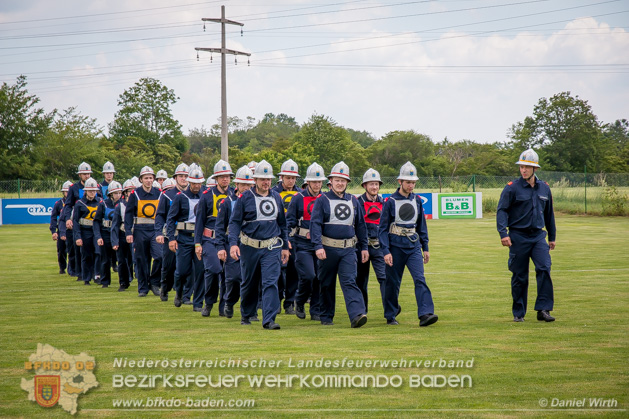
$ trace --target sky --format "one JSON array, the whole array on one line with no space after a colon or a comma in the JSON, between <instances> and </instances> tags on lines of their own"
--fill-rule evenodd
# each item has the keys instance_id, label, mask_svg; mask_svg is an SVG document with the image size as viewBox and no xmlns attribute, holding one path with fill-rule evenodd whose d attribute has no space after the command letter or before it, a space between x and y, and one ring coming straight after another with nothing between
<instances>
[{"instance_id":1,"label":"sky","mask_svg":"<svg viewBox=\"0 0 629 419\"><path fill-rule=\"evenodd\" d=\"M490 142L507 140L511 126L531 114L538 100L567 90L588 102L602 123L629 117L629 0L442 0L438 1L238 0L203 1L195 0L119 0L97 1L1 0L0 5L0 82L13 84L20 74L27 76L28 92L39 97L45 111L75 107L84 115L95 118L105 133L118 108L118 96L143 77L153 77L175 92L180 100L171 107L184 132L218 123L220 115L220 55L194 51L196 47L221 47L220 23L202 23L202 18L219 18L224 4L227 18L245 25L226 25L226 48L251 53L249 66L245 56L227 55L227 115L260 120L266 113L287 114L303 125L314 113L326 115L343 127L369 132L377 138L396 130L414 130L435 140Z\"/></svg>"}]
</instances>

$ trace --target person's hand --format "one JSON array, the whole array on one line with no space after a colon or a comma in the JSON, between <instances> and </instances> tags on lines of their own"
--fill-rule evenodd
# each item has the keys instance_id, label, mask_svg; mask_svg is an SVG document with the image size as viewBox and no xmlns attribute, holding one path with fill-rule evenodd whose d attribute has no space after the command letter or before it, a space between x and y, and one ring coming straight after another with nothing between
<instances>
[{"instance_id":1,"label":"person's hand","mask_svg":"<svg viewBox=\"0 0 629 419\"><path fill-rule=\"evenodd\" d=\"M362 250L361 253L362 259L362 263L366 263L369 259L369 252L366 250Z\"/></svg>"},{"instance_id":2,"label":"person's hand","mask_svg":"<svg viewBox=\"0 0 629 419\"><path fill-rule=\"evenodd\" d=\"M128 235L127 237L126 235L126 242L130 244L134 243L133 242L133 237L132 235Z\"/></svg>"},{"instance_id":3,"label":"person's hand","mask_svg":"<svg viewBox=\"0 0 629 419\"><path fill-rule=\"evenodd\" d=\"M235 246L231 246L230 251L230 255L232 258L233 259L237 261L240 257L240 251L238 246L234 245Z\"/></svg>"},{"instance_id":4,"label":"person's hand","mask_svg":"<svg viewBox=\"0 0 629 419\"><path fill-rule=\"evenodd\" d=\"M289 250L290 248L292 251L292 245L290 241L288 241Z\"/></svg>"},{"instance_id":5,"label":"person's hand","mask_svg":"<svg viewBox=\"0 0 629 419\"><path fill-rule=\"evenodd\" d=\"M97 242L98 246L102 246L104 245L104 241L101 237L100 239L97 239Z\"/></svg>"},{"instance_id":6,"label":"person's hand","mask_svg":"<svg viewBox=\"0 0 629 419\"><path fill-rule=\"evenodd\" d=\"M66 228L69 229L73 229L73 224L72 220L67 220L66 223Z\"/></svg>"},{"instance_id":7,"label":"person's hand","mask_svg":"<svg viewBox=\"0 0 629 419\"><path fill-rule=\"evenodd\" d=\"M554 241L550 242L549 243L550 250L554 250L555 248L556 242Z\"/></svg>"},{"instance_id":8,"label":"person's hand","mask_svg":"<svg viewBox=\"0 0 629 419\"><path fill-rule=\"evenodd\" d=\"M66 241L66 236L62 236L59 238L63 241Z\"/></svg>"},{"instance_id":9,"label":"person's hand","mask_svg":"<svg viewBox=\"0 0 629 419\"><path fill-rule=\"evenodd\" d=\"M390 253L386 255L385 254L384 259L385 263L389 266L393 266L393 259L391 254Z\"/></svg>"},{"instance_id":10,"label":"person's hand","mask_svg":"<svg viewBox=\"0 0 629 419\"><path fill-rule=\"evenodd\" d=\"M227 252L225 250L222 250L218 251L217 255L219 259L220 260L224 262L225 262L227 257Z\"/></svg>"},{"instance_id":11,"label":"person's hand","mask_svg":"<svg viewBox=\"0 0 629 419\"><path fill-rule=\"evenodd\" d=\"M78 239L77 241L76 239L76 245L80 247L83 245L82 239Z\"/></svg>"},{"instance_id":12,"label":"person's hand","mask_svg":"<svg viewBox=\"0 0 629 419\"><path fill-rule=\"evenodd\" d=\"M324 249L318 249L320 250L316 250L316 255L319 260L325 260L327 256L326 257L326 253Z\"/></svg>"},{"instance_id":13,"label":"person's hand","mask_svg":"<svg viewBox=\"0 0 629 419\"><path fill-rule=\"evenodd\" d=\"M510 237L507 236L507 237L501 239L502 246L509 247L511 247L512 243L511 242Z\"/></svg>"},{"instance_id":14,"label":"person's hand","mask_svg":"<svg viewBox=\"0 0 629 419\"><path fill-rule=\"evenodd\" d=\"M172 252L176 252L178 248L178 244L176 240L173 240L169 241L169 248Z\"/></svg>"},{"instance_id":15,"label":"person's hand","mask_svg":"<svg viewBox=\"0 0 629 419\"><path fill-rule=\"evenodd\" d=\"M116 251L119 249L119 246L115 245L117 246L112 246L112 248L115 252Z\"/></svg>"},{"instance_id":16,"label":"person's hand","mask_svg":"<svg viewBox=\"0 0 629 419\"><path fill-rule=\"evenodd\" d=\"M430 259L430 255L428 251L424 251L423 254L423 258L424 264L426 264L428 263Z\"/></svg>"},{"instance_id":17,"label":"person's hand","mask_svg":"<svg viewBox=\"0 0 629 419\"><path fill-rule=\"evenodd\" d=\"M198 245L200 246L195 245L195 254L198 260L202 260L203 249L202 246Z\"/></svg>"},{"instance_id":18,"label":"person's hand","mask_svg":"<svg viewBox=\"0 0 629 419\"><path fill-rule=\"evenodd\" d=\"M282 264L286 264L288 262L290 255L290 251L288 250L284 250L284 248L281 252L281 258Z\"/></svg>"},{"instance_id":19,"label":"person's hand","mask_svg":"<svg viewBox=\"0 0 629 419\"><path fill-rule=\"evenodd\" d=\"M53 241L57 241L58 239L58 233L53 233L52 235L52 239Z\"/></svg>"},{"instance_id":20,"label":"person's hand","mask_svg":"<svg viewBox=\"0 0 629 419\"><path fill-rule=\"evenodd\" d=\"M156 237L156 242L163 245L164 243L164 237L163 235L159 235L157 236Z\"/></svg>"}]
</instances>

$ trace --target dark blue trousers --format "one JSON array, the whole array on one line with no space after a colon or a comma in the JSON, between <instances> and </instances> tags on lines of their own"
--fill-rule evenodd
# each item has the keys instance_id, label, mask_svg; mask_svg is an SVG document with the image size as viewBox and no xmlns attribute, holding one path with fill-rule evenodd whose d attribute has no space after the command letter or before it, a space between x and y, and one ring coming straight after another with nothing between
<instances>
[{"instance_id":1,"label":"dark blue trousers","mask_svg":"<svg viewBox=\"0 0 629 419\"><path fill-rule=\"evenodd\" d=\"M116 253L117 255L118 267L119 285L122 286L128 287L132 279L132 248L130 244L126 243L126 239L123 234L120 239L118 251L117 249Z\"/></svg>"},{"instance_id":2,"label":"dark blue trousers","mask_svg":"<svg viewBox=\"0 0 629 419\"><path fill-rule=\"evenodd\" d=\"M299 277L298 287L295 298L296 305L304 306L310 297L310 307L309 312L311 316L320 316L321 307L320 306L320 291L319 280L317 275L318 271L318 260L314 250L310 251L306 250L297 250L295 253L295 266Z\"/></svg>"},{"instance_id":3,"label":"dark blue trousers","mask_svg":"<svg viewBox=\"0 0 629 419\"><path fill-rule=\"evenodd\" d=\"M147 229L139 229L136 225L133 235L133 250L135 258L136 271L138 282L138 293L148 293L151 285L159 287L161 279L161 264L162 250L161 245L155 241L155 231ZM151 269L151 260L153 262Z\"/></svg>"},{"instance_id":4,"label":"dark blue trousers","mask_svg":"<svg viewBox=\"0 0 629 419\"><path fill-rule=\"evenodd\" d=\"M176 253L169 250L169 240L165 238L162 248L162 260L161 283L161 287L162 293L167 293L173 288L175 279L176 259Z\"/></svg>"},{"instance_id":5,"label":"dark blue trousers","mask_svg":"<svg viewBox=\"0 0 629 419\"><path fill-rule=\"evenodd\" d=\"M64 241L68 257L67 273L71 276L80 276L80 259L77 268L77 264L75 250L76 245L73 238L73 230L66 230L66 240Z\"/></svg>"},{"instance_id":6,"label":"dark blue trousers","mask_svg":"<svg viewBox=\"0 0 629 419\"><path fill-rule=\"evenodd\" d=\"M93 279L95 271L94 259L96 244L91 226L89 227L81 227L82 246L74 246L80 249L81 259L81 277L84 282L89 282Z\"/></svg>"},{"instance_id":7,"label":"dark blue trousers","mask_svg":"<svg viewBox=\"0 0 629 419\"><path fill-rule=\"evenodd\" d=\"M332 321L335 314L336 278L338 276L342 292L344 296L346 307L350 320L366 312L362 294L356 283L357 261L355 248L350 248L342 249L324 246L326 256L326 260L318 260L318 275L320 286L320 293L321 321Z\"/></svg>"},{"instance_id":8,"label":"dark blue trousers","mask_svg":"<svg viewBox=\"0 0 629 419\"><path fill-rule=\"evenodd\" d=\"M508 233L513 244L509 249L509 259L508 263L509 269L512 273L511 286L513 302L512 309L514 317L524 317L527 310L527 299L529 279L529 258L533 261L535 266L537 285L537 297L534 310L553 310L554 300L553 287L550 274L551 262L548 243L546 241L546 232L541 230L532 234L512 230Z\"/></svg>"},{"instance_id":9,"label":"dark blue trousers","mask_svg":"<svg viewBox=\"0 0 629 419\"><path fill-rule=\"evenodd\" d=\"M384 283L386 278L384 257L380 248L376 249L371 246L368 247L369 255L369 260L365 263L361 263L361 255L360 251L357 251L357 256L358 262L356 283L362 293L365 304L366 310L368 310L368 284L370 272L370 264L373 268L380 288L381 300L384 306Z\"/></svg>"},{"instance_id":10,"label":"dark blue trousers","mask_svg":"<svg viewBox=\"0 0 629 419\"><path fill-rule=\"evenodd\" d=\"M240 261L233 260L228 252L226 264L224 265L225 283L225 304L230 307L233 307L238 301L240 297L240 290L242 279Z\"/></svg>"},{"instance_id":11,"label":"dark blue trousers","mask_svg":"<svg viewBox=\"0 0 629 419\"><path fill-rule=\"evenodd\" d=\"M219 273L219 288L220 292L219 307L219 313L223 313L226 302L226 279L224 269Z\"/></svg>"},{"instance_id":12,"label":"dark blue trousers","mask_svg":"<svg viewBox=\"0 0 629 419\"><path fill-rule=\"evenodd\" d=\"M106 285L111 285L111 265L112 255L116 252L112 249L110 231L104 230L102 234L102 237L104 244L103 246L99 246L101 255L100 260L99 273L101 280L101 284Z\"/></svg>"},{"instance_id":13,"label":"dark blue trousers","mask_svg":"<svg viewBox=\"0 0 629 419\"><path fill-rule=\"evenodd\" d=\"M297 292L299 279L295 264L295 243L292 242L293 249L290 250L290 255L287 264L282 266L278 286L279 298L284 300L283 307L286 309L294 305L296 292Z\"/></svg>"},{"instance_id":14,"label":"dark blue trousers","mask_svg":"<svg viewBox=\"0 0 629 419\"><path fill-rule=\"evenodd\" d=\"M276 248L270 251L266 248L258 249L246 245L240 244L241 260L241 273L242 277L241 292L241 316L244 318L249 318L257 315L257 311L259 292L261 286L263 323L264 324L274 321L280 307L280 303L278 291L278 280L280 275L281 263L281 248Z\"/></svg>"},{"instance_id":15,"label":"dark blue trousers","mask_svg":"<svg viewBox=\"0 0 629 419\"><path fill-rule=\"evenodd\" d=\"M65 270L67 266L67 258L66 241L62 240L58 237L57 241L56 242L58 262L59 267L60 271Z\"/></svg>"},{"instance_id":16,"label":"dark blue trousers","mask_svg":"<svg viewBox=\"0 0 629 419\"><path fill-rule=\"evenodd\" d=\"M193 303L194 307L202 307L204 301L206 305L213 305L218 301L219 287L219 275L222 270L222 266L217 254L217 250L212 239L202 238L203 254L202 258L204 267L204 273L200 280L195 275L193 295L194 294Z\"/></svg>"},{"instance_id":17,"label":"dark blue trousers","mask_svg":"<svg viewBox=\"0 0 629 419\"><path fill-rule=\"evenodd\" d=\"M424 268L422 252L420 245L413 248L402 248L395 246L389 247L393 260L393 267L386 265L385 271L386 273L385 288L384 313L386 320L394 320L397 314L399 306L398 300L401 282L405 267L407 266L413 280L416 300L418 308L418 317L427 314L434 313L434 306L430 289L427 285L424 275Z\"/></svg>"},{"instance_id":18,"label":"dark blue trousers","mask_svg":"<svg viewBox=\"0 0 629 419\"><path fill-rule=\"evenodd\" d=\"M203 287L204 269L203 262L197 258L195 251L194 238L192 234L183 232L179 232L176 238L178 244L178 248L176 254L176 261L177 271L181 278L186 278L190 276L194 277L195 285L198 283ZM194 303L195 307L203 307L204 289L200 289L197 293L196 289L194 295ZM168 250L168 252L173 253L172 251Z\"/></svg>"}]
</instances>

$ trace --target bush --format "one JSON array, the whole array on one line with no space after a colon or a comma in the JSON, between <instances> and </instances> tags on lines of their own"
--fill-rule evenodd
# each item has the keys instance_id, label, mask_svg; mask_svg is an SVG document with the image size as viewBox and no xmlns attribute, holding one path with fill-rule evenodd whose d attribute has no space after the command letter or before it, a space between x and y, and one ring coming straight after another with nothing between
<instances>
[{"instance_id":1,"label":"bush","mask_svg":"<svg viewBox=\"0 0 629 419\"><path fill-rule=\"evenodd\" d=\"M603 209L602 214L609 216L622 216L627 214L627 206L629 199L627 195L619 193L615 186L605 188L603 193L602 200L602 205Z\"/></svg>"},{"instance_id":2,"label":"bush","mask_svg":"<svg viewBox=\"0 0 629 419\"><path fill-rule=\"evenodd\" d=\"M489 198L483 197L482 202L482 207L483 213L493 213L497 212L498 199L494 198Z\"/></svg>"}]
</instances>

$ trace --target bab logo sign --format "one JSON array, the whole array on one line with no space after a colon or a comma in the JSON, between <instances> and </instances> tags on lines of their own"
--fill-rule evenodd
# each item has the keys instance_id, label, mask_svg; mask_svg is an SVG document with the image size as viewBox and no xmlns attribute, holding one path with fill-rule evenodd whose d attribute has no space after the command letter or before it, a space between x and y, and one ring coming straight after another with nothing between
<instances>
[{"instance_id":1,"label":"bab logo sign","mask_svg":"<svg viewBox=\"0 0 629 419\"><path fill-rule=\"evenodd\" d=\"M0 224L49 224L52 210L55 203L59 198L41 198L37 199L1 199L1 211Z\"/></svg>"},{"instance_id":2,"label":"bab logo sign","mask_svg":"<svg viewBox=\"0 0 629 419\"><path fill-rule=\"evenodd\" d=\"M482 217L482 208L479 208L482 198L476 195L478 193L455 193L451 194L437 194L439 218L478 218Z\"/></svg>"}]
</instances>

